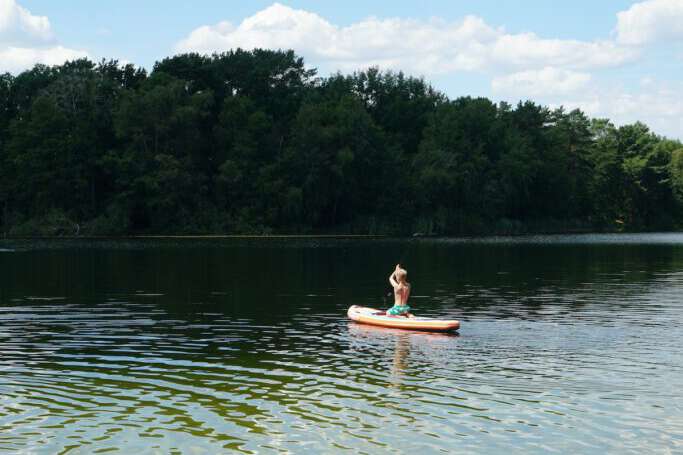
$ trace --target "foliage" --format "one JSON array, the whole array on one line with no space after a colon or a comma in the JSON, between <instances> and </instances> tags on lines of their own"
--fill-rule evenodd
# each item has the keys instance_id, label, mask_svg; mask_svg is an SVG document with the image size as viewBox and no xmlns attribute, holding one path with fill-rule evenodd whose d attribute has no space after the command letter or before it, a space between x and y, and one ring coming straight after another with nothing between
<instances>
[{"instance_id":1,"label":"foliage","mask_svg":"<svg viewBox=\"0 0 683 455\"><path fill-rule=\"evenodd\" d=\"M318 232L460 234L603 229L660 229L681 227L683 200L683 144L655 135L642 122L618 127L603 119L591 119L579 110L549 109L527 100L514 106L481 98L462 97L450 100L422 79L373 68L347 75L338 73L321 79L293 51L236 50L216 55L182 54L159 61L150 74L130 64L82 59L51 67L39 65L18 75L0 74L0 225L8 235L121 235L133 233L231 233Z\"/></svg>"}]
</instances>

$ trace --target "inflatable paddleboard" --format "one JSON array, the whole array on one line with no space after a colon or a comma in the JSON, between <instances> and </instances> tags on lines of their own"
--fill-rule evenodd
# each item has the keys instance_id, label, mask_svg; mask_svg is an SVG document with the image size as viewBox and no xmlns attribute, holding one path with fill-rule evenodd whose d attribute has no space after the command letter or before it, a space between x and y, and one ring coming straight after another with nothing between
<instances>
[{"instance_id":1,"label":"inflatable paddleboard","mask_svg":"<svg viewBox=\"0 0 683 455\"><path fill-rule=\"evenodd\" d=\"M434 331L452 331L456 330L461 326L458 320L446 320L430 318L414 317L410 318L403 316L388 316L384 311L371 308L354 305L349 308L347 313L349 318L356 322L394 328L415 330Z\"/></svg>"}]
</instances>

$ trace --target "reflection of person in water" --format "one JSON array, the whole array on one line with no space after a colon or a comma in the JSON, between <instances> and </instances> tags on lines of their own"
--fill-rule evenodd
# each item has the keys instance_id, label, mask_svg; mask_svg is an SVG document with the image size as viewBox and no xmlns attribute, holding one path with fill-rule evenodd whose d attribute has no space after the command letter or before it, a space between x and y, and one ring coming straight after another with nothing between
<instances>
[{"instance_id":1,"label":"reflection of person in water","mask_svg":"<svg viewBox=\"0 0 683 455\"><path fill-rule=\"evenodd\" d=\"M410 340L407 334L397 335L395 343L394 353L391 371L392 375L392 381L391 385L397 387L401 385L400 380L408 365L407 359L410 351Z\"/></svg>"}]
</instances>

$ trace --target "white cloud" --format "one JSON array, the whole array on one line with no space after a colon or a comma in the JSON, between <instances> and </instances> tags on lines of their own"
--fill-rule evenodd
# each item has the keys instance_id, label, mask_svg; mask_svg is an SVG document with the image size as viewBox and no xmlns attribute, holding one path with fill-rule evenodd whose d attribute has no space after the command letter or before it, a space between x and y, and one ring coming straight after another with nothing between
<instances>
[{"instance_id":1,"label":"white cloud","mask_svg":"<svg viewBox=\"0 0 683 455\"><path fill-rule=\"evenodd\" d=\"M635 58L639 54L633 49L619 46L613 42L605 41L586 42L575 40L542 39L531 33L511 35L501 35L497 40L493 48L494 59L515 66L524 68L541 65L560 66L578 69L589 69L611 67L620 65Z\"/></svg>"},{"instance_id":2,"label":"white cloud","mask_svg":"<svg viewBox=\"0 0 683 455\"><path fill-rule=\"evenodd\" d=\"M566 70L550 67L546 67L540 70L529 70L515 73L503 76L495 77L492 81L492 87L493 91L498 93L513 94L521 98L572 93L585 88L591 79L590 74L579 72Z\"/></svg>"},{"instance_id":3,"label":"white cloud","mask_svg":"<svg viewBox=\"0 0 683 455\"><path fill-rule=\"evenodd\" d=\"M675 138L683 139L683 102L679 95L683 89L683 83L669 84L651 79L639 89L628 90L622 87L595 87L587 93L574 97L569 97L558 103L552 103L553 106L563 105L567 109L579 108L593 117L608 118L617 125L621 125L641 121L646 123L654 132Z\"/></svg>"},{"instance_id":4,"label":"white cloud","mask_svg":"<svg viewBox=\"0 0 683 455\"><path fill-rule=\"evenodd\" d=\"M244 20L237 26L227 22L199 27L176 45L175 51L209 53L223 51L234 48L292 48L314 65L333 70L351 70L376 65L386 69L398 69L425 75L442 74L460 71L520 70L541 69L547 66L561 66L567 69L585 69L617 66L637 56L634 49L619 46L612 42L544 39L532 33L510 34L501 28L494 28L477 16L468 16L456 23L435 19L425 21L396 18L383 19L369 18L345 27L335 25L315 13L295 9L276 3Z\"/></svg>"},{"instance_id":5,"label":"white cloud","mask_svg":"<svg viewBox=\"0 0 683 455\"><path fill-rule=\"evenodd\" d=\"M0 0L0 43L17 44L31 42L46 42L53 39L49 21L47 17L33 15L27 10L20 6L13 0Z\"/></svg>"},{"instance_id":6,"label":"white cloud","mask_svg":"<svg viewBox=\"0 0 683 455\"><path fill-rule=\"evenodd\" d=\"M629 45L643 45L666 39L683 39L683 0L648 0L632 5L628 10L617 13L617 42Z\"/></svg>"},{"instance_id":7,"label":"white cloud","mask_svg":"<svg viewBox=\"0 0 683 455\"><path fill-rule=\"evenodd\" d=\"M619 67L637 61L647 44L668 38L683 38L683 0L647 0L617 14L615 33L610 40L549 39L530 32L512 33L487 23L482 18L470 15L455 23L436 18L428 20L371 17L346 26L337 25L315 13L275 3L238 23L222 22L197 28L175 45L176 52L220 52L239 47L246 48L292 49L323 72L336 70L349 71L375 66L385 69L403 70L410 74L429 76L448 75L460 72L475 72L490 81L492 93L502 98L515 99L531 98L546 104L581 108L591 115L612 118L617 124L644 121L660 134L683 138L683 104L677 101L683 85L663 90L661 83L643 75L640 86L630 91L619 87L619 80L607 79L601 69Z\"/></svg>"},{"instance_id":8,"label":"white cloud","mask_svg":"<svg viewBox=\"0 0 683 455\"><path fill-rule=\"evenodd\" d=\"M72 60L88 56L85 52L66 48L62 46L55 46L44 48L32 48L4 47L0 46L0 71L6 71L12 73L16 73L29 68L38 63L42 63L48 65L58 65L63 63L68 60Z\"/></svg>"},{"instance_id":9,"label":"white cloud","mask_svg":"<svg viewBox=\"0 0 683 455\"><path fill-rule=\"evenodd\" d=\"M58 44L53 33L47 17L34 15L29 11L17 4L15 0L0 0L0 72L8 71L15 73L31 67L37 63L42 63L50 65L60 64L67 60L88 56L87 52L67 48Z\"/></svg>"}]
</instances>

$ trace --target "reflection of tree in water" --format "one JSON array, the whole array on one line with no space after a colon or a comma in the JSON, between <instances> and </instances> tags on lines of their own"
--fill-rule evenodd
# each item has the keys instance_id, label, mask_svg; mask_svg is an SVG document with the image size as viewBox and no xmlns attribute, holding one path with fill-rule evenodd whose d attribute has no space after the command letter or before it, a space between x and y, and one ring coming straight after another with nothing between
<instances>
[{"instance_id":1,"label":"reflection of tree in water","mask_svg":"<svg viewBox=\"0 0 683 455\"><path fill-rule=\"evenodd\" d=\"M606 236L604 241L597 240L591 244L589 236L579 238L573 244L571 235L518 242L511 240L499 243L438 243L421 245L412 259L415 271L428 267L430 276L420 280L421 292L428 295L443 308L456 308L461 312L459 317L485 316L500 319L508 318L553 319L595 317L612 318L614 314L633 307L634 302L646 302L652 295L667 291L683 264L683 249L678 245L647 243L611 243L628 237ZM655 242L659 237L642 235L642 242Z\"/></svg>"}]
</instances>

